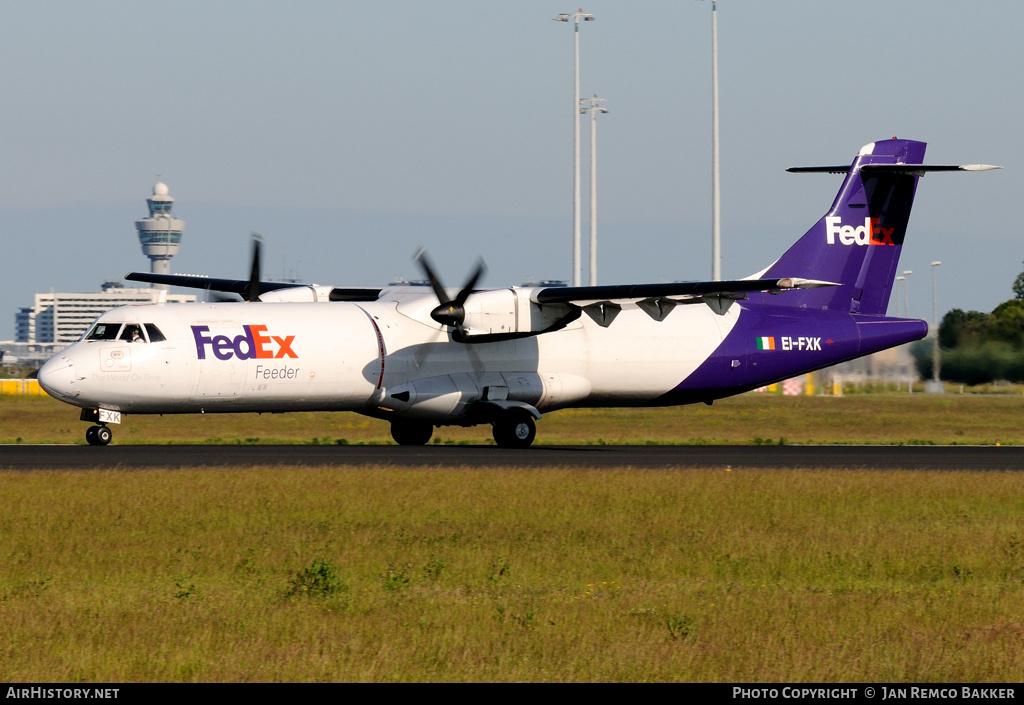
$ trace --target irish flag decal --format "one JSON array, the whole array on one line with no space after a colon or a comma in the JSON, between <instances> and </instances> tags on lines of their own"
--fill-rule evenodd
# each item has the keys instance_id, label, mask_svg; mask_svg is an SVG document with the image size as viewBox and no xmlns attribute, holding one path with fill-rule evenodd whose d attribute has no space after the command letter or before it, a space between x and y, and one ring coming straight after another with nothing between
<instances>
[{"instance_id":1,"label":"irish flag decal","mask_svg":"<svg viewBox=\"0 0 1024 705\"><path fill-rule=\"evenodd\" d=\"M774 350L776 349L774 337L757 337L757 350Z\"/></svg>"}]
</instances>

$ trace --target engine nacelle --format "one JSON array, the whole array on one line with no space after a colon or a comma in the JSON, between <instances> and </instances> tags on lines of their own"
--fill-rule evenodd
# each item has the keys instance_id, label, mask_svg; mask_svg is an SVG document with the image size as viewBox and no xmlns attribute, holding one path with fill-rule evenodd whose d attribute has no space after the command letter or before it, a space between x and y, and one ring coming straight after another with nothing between
<instances>
[{"instance_id":1,"label":"engine nacelle","mask_svg":"<svg viewBox=\"0 0 1024 705\"><path fill-rule=\"evenodd\" d=\"M303 285L271 291L261 294L259 298L260 302L292 302L296 303L317 302L328 302L332 286Z\"/></svg>"},{"instance_id":2,"label":"engine nacelle","mask_svg":"<svg viewBox=\"0 0 1024 705\"><path fill-rule=\"evenodd\" d=\"M549 329L572 311L571 307L564 304L547 304L543 306L531 301L532 288L511 288L510 289L492 290L475 293L466 301L464 327L469 335L489 335L515 333L539 333Z\"/></svg>"}]
</instances>

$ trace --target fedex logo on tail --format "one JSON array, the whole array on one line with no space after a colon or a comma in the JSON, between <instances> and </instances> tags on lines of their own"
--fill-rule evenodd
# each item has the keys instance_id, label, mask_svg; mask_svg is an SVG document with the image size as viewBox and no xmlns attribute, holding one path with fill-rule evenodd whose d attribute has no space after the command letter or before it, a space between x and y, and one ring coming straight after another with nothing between
<instances>
[{"instance_id":1,"label":"fedex logo on tail","mask_svg":"<svg viewBox=\"0 0 1024 705\"><path fill-rule=\"evenodd\" d=\"M840 216L830 216L825 218L827 245L836 244L837 237L841 245L867 245L878 246L882 245L895 246L892 238L895 228L884 228L880 226L880 219L865 217L863 225L855 227L850 225L842 225Z\"/></svg>"},{"instance_id":2,"label":"fedex logo on tail","mask_svg":"<svg viewBox=\"0 0 1024 705\"><path fill-rule=\"evenodd\" d=\"M266 334L267 325L243 325L243 333L232 338L225 335L209 336L209 326L191 325L196 345L198 360L206 359L208 348L212 350L214 357L221 360L228 360L235 357L241 360L254 359L299 358L291 347L296 336L275 336Z\"/></svg>"}]
</instances>

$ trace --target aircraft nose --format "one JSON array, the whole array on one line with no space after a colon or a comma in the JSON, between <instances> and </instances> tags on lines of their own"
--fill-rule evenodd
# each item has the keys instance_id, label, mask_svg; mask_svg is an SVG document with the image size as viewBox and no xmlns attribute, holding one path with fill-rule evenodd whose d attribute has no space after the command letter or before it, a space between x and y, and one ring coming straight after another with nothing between
<instances>
[{"instance_id":1,"label":"aircraft nose","mask_svg":"<svg viewBox=\"0 0 1024 705\"><path fill-rule=\"evenodd\" d=\"M73 361L66 355L58 354L46 362L40 369L38 373L38 380L42 388L50 395L57 398L70 398L75 396L75 371Z\"/></svg>"}]
</instances>

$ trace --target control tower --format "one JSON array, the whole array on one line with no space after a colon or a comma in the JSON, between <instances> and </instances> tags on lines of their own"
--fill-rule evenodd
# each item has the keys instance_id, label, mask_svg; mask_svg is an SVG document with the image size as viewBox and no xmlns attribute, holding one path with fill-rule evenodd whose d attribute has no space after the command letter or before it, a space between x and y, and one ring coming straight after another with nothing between
<instances>
[{"instance_id":1,"label":"control tower","mask_svg":"<svg viewBox=\"0 0 1024 705\"><path fill-rule=\"evenodd\" d=\"M170 196L167 185L159 181L152 189L152 196L147 199L149 217L138 220L135 223L143 253L151 259L151 274L170 274L170 259L178 253L182 232L185 226L185 222L171 214L174 198ZM156 284L153 288L168 289L167 285Z\"/></svg>"}]
</instances>

